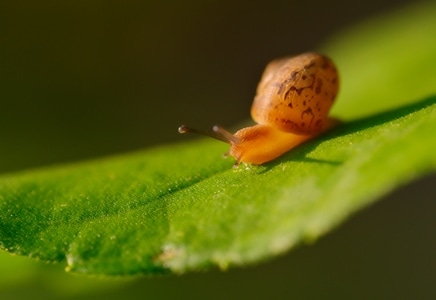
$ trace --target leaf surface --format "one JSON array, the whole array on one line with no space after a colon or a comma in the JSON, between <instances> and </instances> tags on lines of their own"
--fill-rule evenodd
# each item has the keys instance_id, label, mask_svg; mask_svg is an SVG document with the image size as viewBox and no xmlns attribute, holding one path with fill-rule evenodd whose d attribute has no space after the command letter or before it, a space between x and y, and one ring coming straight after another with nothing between
<instances>
[{"instance_id":1,"label":"leaf surface","mask_svg":"<svg viewBox=\"0 0 436 300\"><path fill-rule=\"evenodd\" d=\"M335 111L345 122L330 132L297 148L274 161L261 166L241 166L237 169L232 168L233 161L221 159L220 154L226 151L226 146L213 141L203 140L154 148L127 155L0 176L0 248L10 252L52 262L67 261L67 269L79 273L110 275L147 274L174 272L180 273L215 266L222 268L256 262L273 257L303 242L311 242L333 228L353 213L399 186L436 170L436 92L430 67L435 66L436 40L404 33L404 27L408 24L420 32L433 34L436 22L430 11L436 12L434 5L429 9L422 9L381 22L375 22L378 32L371 28L355 30L362 39L378 39L378 33L387 30L392 33L385 43L398 43L412 37L418 59L410 52L395 52L395 60L383 47L367 44L365 52L353 44L347 35L326 49L338 62L344 88ZM363 52L371 54L371 62L359 68L354 68ZM404 84L407 73L412 82L420 84ZM348 52L340 51L342 44Z\"/></svg>"}]
</instances>

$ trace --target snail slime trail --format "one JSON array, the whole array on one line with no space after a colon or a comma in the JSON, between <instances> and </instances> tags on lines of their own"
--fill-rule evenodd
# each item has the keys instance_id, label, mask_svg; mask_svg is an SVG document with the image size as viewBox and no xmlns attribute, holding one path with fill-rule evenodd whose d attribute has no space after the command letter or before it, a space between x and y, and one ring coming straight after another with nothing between
<instances>
[{"instance_id":1,"label":"snail slime trail","mask_svg":"<svg viewBox=\"0 0 436 300\"><path fill-rule=\"evenodd\" d=\"M330 109L334 102L339 89L339 77L336 67L328 57L320 54L311 52L292 57L283 58L272 61L267 66L258 85L256 93L251 109L251 115L256 125L244 128L232 134L220 126L214 126L211 133L190 128L184 125L179 127L179 133L193 132L208 136L230 144L230 149L228 153L236 159L236 166L241 162L255 164L261 164L273 160L302 143L319 135L338 124L338 120L328 116Z\"/></svg>"}]
</instances>

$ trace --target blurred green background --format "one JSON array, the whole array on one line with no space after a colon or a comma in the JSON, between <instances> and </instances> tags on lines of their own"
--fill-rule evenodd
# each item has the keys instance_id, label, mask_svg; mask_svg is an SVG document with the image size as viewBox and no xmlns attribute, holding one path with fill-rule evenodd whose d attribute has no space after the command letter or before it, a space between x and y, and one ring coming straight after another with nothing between
<instances>
[{"instance_id":1,"label":"blurred green background","mask_svg":"<svg viewBox=\"0 0 436 300\"><path fill-rule=\"evenodd\" d=\"M185 122L199 128L207 128L216 123L229 127L249 118L249 108L261 73L266 63L276 57L317 49L335 35L361 21L396 9L414 1L385 0L352 2L343 0L320 1L226 1L31 1L2 1L0 8L0 174L51 164L69 162L137 150L157 144L176 142L192 138L176 134L178 125ZM178 298L183 299L289 298L304 299L425 299L436 298L436 239L435 190L431 186L436 178L432 176L398 190L310 247L301 247L283 257L262 265L223 272L216 271L179 277L143 278L119 281L108 281L65 274L62 266L50 266L0 252L0 299L49 299L68 298L113 299L139 296L154 299Z\"/></svg>"}]
</instances>

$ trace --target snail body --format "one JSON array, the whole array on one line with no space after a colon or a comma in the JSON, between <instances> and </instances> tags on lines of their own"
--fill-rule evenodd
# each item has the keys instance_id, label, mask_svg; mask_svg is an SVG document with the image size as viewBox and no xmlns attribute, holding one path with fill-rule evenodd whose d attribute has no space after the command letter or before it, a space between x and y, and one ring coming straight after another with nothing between
<instances>
[{"instance_id":1,"label":"snail body","mask_svg":"<svg viewBox=\"0 0 436 300\"><path fill-rule=\"evenodd\" d=\"M316 53L305 53L294 57L275 60L268 64L260 80L251 109L251 115L257 125L244 128L238 131L233 135L221 127L214 126L212 135L184 126L179 127L179 133L194 132L201 133L226 142L230 144L229 154L236 159L236 164L243 162L255 164L262 164L272 160L302 143L321 134L339 122L327 115L337 95L339 83L337 70L332 61L326 56Z\"/></svg>"}]
</instances>

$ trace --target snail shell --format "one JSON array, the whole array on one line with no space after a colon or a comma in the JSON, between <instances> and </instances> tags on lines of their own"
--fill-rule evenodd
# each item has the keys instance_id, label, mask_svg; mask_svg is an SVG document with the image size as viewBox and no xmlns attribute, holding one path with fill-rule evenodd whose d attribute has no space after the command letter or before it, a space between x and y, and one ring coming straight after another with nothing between
<instances>
[{"instance_id":1,"label":"snail shell","mask_svg":"<svg viewBox=\"0 0 436 300\"><path fill-rule=\"evenodd\" d=\"M310 134L322 131L326 124L329 111L337 95L339 83L337 70L332 61L325 56L317 53L306 53L294 57L275 60L268 64L259 83L251 110L252 119L259 124L268 125L283 131L299 134Z\"/></svg>"}]
</instances>

